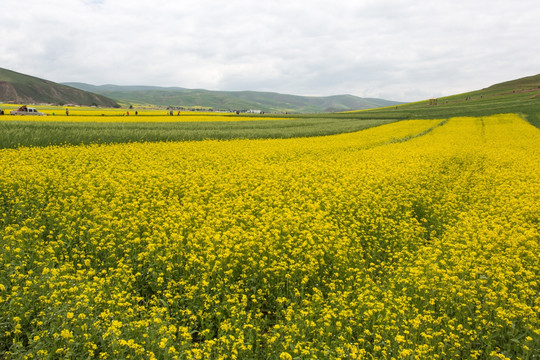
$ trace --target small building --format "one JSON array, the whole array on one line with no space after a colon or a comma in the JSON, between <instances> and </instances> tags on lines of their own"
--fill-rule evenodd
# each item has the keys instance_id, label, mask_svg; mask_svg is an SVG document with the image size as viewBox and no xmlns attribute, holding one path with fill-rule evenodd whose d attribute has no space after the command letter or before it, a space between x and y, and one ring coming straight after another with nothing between
<instances>
[{"instance_id":1,"label":"small building","mask_svg":"<svg viewBox=\"0 0 540 360\"><path fill-rule=\"evenodd\" d=\"M436 98L431 98L433 99L429 99L429 104L430 106L434 105L438 105L437 104L438 99Z\"/></svg>"}]
</instances>

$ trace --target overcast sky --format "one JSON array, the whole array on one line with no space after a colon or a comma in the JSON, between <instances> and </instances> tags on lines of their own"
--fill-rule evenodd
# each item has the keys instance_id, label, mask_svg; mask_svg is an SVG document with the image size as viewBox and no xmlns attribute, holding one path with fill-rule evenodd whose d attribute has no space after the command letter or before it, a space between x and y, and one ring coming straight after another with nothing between
<instances>
[{"instance_id":1,"label":"overcast sky","mask_svg":"<svg viewBox=\"0 0 540 360\"><path fill-rule=\"evenodd\" d=\"M267 91L301 95L327 95L348 94L402 101L412 101L479 89L499 82L540 73L540 6L537 0L444 0L436 1L374 0L200 0L158 1L132 0L2 0L2 16L0 22L0 67L58 82L82 82L95 84L175 86L216 90L244 90Z\"/></svg>"}]
</instances>

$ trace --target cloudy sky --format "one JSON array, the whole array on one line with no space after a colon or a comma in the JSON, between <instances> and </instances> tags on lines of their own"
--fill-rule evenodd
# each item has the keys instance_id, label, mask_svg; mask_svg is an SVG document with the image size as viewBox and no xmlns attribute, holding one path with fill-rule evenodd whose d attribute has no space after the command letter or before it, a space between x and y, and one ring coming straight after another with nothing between
<instances>
[{"instance_id":1,"label":"cloudy sky","mask_svg":"<svg viewBox=\"0 0 540 360\"><path fill-rule=\"evenodd\" d=\"M402 101L411 101L479 89L499 82L540 73L540 6L537 0L436 0L432 1L392 0L158 0L3 0L0 27L0 67L58 82L82 82L95 84L175 86L216 90L244 90L269 91L302 95L325 95L348 94Z\"/></svg>"}]
</instances>

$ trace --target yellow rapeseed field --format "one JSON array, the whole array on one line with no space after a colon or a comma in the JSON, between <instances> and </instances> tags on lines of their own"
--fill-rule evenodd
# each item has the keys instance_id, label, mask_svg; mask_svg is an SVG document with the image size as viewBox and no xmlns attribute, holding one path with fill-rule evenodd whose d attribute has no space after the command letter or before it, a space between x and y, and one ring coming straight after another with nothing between
<instances>
[{"instance_id":1,"label":"yellow rapeseed field","mask_svg":"<svg viewBox=\"0 0 540 360\"><path fill-rule=\"evenodd\" d=\"M537 359L540 353L540 132L514 114L485 117L403 121L354 133L333 136L279 140L242 140L24 148L0 150L0 326L0 357L7 359L490 359Z\"/></svg>"},{"instance_id":2,"label":"yellow rapeseed field","mask_svg":"<svg viewBox=\"0 0 540 360\"><path fill-rule=\"evenodd\" d=\"M0 121L22 121L45 122L147 122L152 123L175 122L214 122L247 121L266 121L283 120L286 118L272 117L250 116L246 115L204 114L165 115L158 115L154 114L144 115L95 115L90 114L86 115L72 115L66 116L65 114L61 116L57 115L43 116L21 115L8 115L0 116Z\"/></svg>"},{"instance_id":3,"label":"yellow rapeseed field","mask_svg":"<svg viewBox=\"0 0 540 360\"><path fill-rule=\"evenodd\" d=\"M114 109L109 108L105 109L86 107L70 107L44 106L38 107L40 111L48 116L18 115L9 115L11 110L15 110L21 105L5 104L0 104L5 111L5 115L0 115L0 121L18 121L55 122L158 122L193 122L236 121L284 120L286 118L275 117L253 116L248 113L237 114L233 112L215 112L193 111L166 110Z\"/></svg>"}]
</instances>

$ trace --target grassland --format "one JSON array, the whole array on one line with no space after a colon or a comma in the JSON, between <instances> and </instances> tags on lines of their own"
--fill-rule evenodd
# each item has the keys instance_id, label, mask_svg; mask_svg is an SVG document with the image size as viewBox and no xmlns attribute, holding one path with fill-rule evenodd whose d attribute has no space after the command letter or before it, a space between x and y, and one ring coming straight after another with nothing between
<instances>
[{"instance_id":1,"label":"grassland","mask_svg":"<svg viewBox=\"0 0 540 360\"><path fill-rule=\"evenodd\" d=\"M540 75L537 75L495 85L488 88L461 94L438 98L436 105L430 105L430 100L371 110L354 112L358 119L373 118L412 119L447 118L455 116L486 116L504 113L514 113L522 116L536 127L540 127Z\"/></svg>"}]
</instances>

